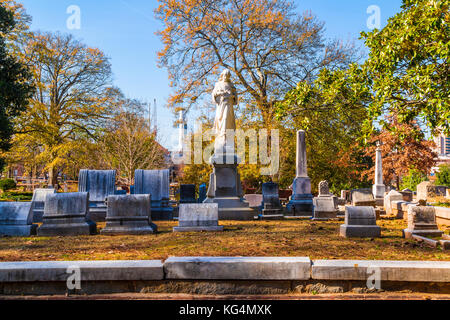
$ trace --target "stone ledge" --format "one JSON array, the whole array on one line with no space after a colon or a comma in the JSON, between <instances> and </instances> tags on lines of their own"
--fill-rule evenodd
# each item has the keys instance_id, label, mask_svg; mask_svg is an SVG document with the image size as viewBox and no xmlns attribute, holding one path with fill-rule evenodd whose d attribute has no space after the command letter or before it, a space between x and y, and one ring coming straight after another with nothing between
<instances>
[{"instance_id":1,"label":"stone ledge","mask_svg":"<svg viewBox=\"0 0 450 320\"><path fill-rule=\"evenodd\" d=\"M170 257L164 262L165 279L220 280L306 280L310 279L310 272L311 262L308 257Z\"/></svg>"},{"instance_id":2,"label":"stone ledge","mask_svg":"<svg viewBox=\"0 0 450 320\"><path fill-rule=\"evenodd\" d=\"M72 273L67 273L69 267L80 267L82 281L125 281L182 280L275 281L322 280L333 281L365 281L375 272L366 268L381 268L381 281L395 282L450 283L450 261L391 261L369 260L316 260L312 261L307 257L172 257L163 262L158 260L126 261L98 261L4 262L0 263L0 283L65 282Z\"/></svg>"},{"instance_id":3,"label":"stone ledge","mask_svg":"<svg viewBox=\"0 0 450 320\"><path fill-rule=\"evenodd\" d=\"M435 207L435 211L436 217L438 217L442 219L445 219L450 220L450 208L444 207Z\"/></svg>"},{"instance_id":4,"label":"stone ledge","mask_svg":"<svg viewBox=\"0 0 450 320\"><path fill-rule=\"evenodd\" d=\"M371 269L367 274L367 268L381 268L381 281L398 281L421 282L450 282L450 261L392 261L370 260L314 260L312 263L312 279L337 280L365 280L375 272Z\"/></svg>"},{"instance_id":5,"label":"stone ledge","mask_svg":"<svg viewBox=\"0 0 450 320\"><path fill-rule=\"evenodd\" d=\"M122 260L115 261L56 261L42 262L38 261L26 262L0 262L0 282L21 282L44 281L66 281L69 276L73 275L73 271L67 274L68 268L79 267L81 272L81 281L101 281L162 280L164 276L162 261L156 260Z\"/></svg>"}]
</instances>

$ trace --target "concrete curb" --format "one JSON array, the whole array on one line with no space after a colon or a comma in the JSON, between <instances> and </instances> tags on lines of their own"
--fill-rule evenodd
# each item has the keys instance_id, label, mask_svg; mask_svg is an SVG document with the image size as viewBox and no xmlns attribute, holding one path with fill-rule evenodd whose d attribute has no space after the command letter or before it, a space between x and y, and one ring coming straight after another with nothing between
<instances>
[{"instance_id":1,"label":"concrete curb","mask_svg":"<svg viewBox=\"0 0 450 320\"><path fill-rule=\"evenodd\" d=\"M165 260L164 267L166 279L212 280L308 280L310 276L311 260L307 257L172 257Z\"/></svg>"},{"instance_id":2,"label":"concrete curb","mask_svg":"<svg viewBox=\"0 0 450 320\"><path fill-rule=\"evenodd\" d=\"M159 260L147 260L137 261L129 260L119 261L59 261L41 262L37 261L29 262L4 262L0 263L0 282L34 282L67 281L68 277L74 274L74 269L79 268L81 276L81 281L113 281L146 280L164 280L163 263Z\"/></svg>"},{"instance_id":3,"label":"concrete curb","mask_svg":"<svg viewBox=\"0 0 450 320\"><path fill-rule=\"evenodd\" d=\"M450 261L392 261L370 260L316 260L312 261L307 257L171 257L164 262L157 260L96 261L4 262L0 262L0 283L41 282L65 282L73 273L73 268L80 268L82 281L137 281L160 280L248 280L253 281L280 280L284 281L311 280L340 280L344 281L355 280L366 280L379 269L382 281L450 283Z\"/></svg>"},{"instance_id":4,"label":"concrete curb","mask_svg":"<svg viewBox=\"0 0 450 320\"><path fill-rule=\"evenodd\" d=\"M312 266L312 279L331 280L365 280L379 270L380 271L381 281L399 281L422 282L450 282L450 261L389 261L367 260L314 260Z\"/></svg>"}]
</instances>

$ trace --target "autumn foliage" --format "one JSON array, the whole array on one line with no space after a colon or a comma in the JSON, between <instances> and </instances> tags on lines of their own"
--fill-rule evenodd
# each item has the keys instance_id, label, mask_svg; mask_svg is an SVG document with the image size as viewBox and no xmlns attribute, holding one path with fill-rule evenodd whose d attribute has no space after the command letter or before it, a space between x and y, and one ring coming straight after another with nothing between
<instances>
[{"instance_id":1,"label":"autumn foliage","mask_svg":"<svg viewBox=\"0 0 450 320\"><path fill-rule=\"evenodd\" d=\"M396 117L392 116L386 120L390 125L389 130L382 130L373 136L369 142L371 145L366 150L366 155L372 157L375 163L375 158L376 142L380 142L383 164L383 177L385 185L393 184L399 189L401 177L407 175L410 169L414 169L426 175L435 164L435 159L437 155L433 150L435 146L433 141L426 140L417 123L413 122L409 124L399 123ZM373 167L368 170L364 171L362 175L367 175L373 180L375 167Z\"/></svg>"}]
</instances>

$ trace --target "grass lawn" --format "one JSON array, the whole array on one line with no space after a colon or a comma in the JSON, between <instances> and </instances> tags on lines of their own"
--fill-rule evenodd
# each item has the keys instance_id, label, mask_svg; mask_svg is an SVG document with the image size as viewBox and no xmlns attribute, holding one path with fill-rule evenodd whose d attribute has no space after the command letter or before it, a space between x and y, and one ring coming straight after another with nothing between
<instances>
[{"instance_id":1,"label":"grass lawn","mask_svg":"<svg viewBox=\"0 0 450 320\"><path fill-rule=\"evenodd\" d=\"M164 259L170 256L307 256L313 259L416 260L450 260L450 251L444 251L427 247L412 240L403 240L401 230L407 226L403 220L392 220L382 219L377 222L382 228L382 238L368 239L346 239L339 236L338 231L341 221L315 222L307 220L263 221L248 222L224 221L219 222L225 227L224 232L213 233L209 232L195 233L173 233L172 228L178 222L156 221L159 229L157 234L142 236L105 236L101 235L65 237L0 237L0 261L40 261L63 260L101 260ZM441 227L446 233L450 233L450 227ZM105 224L100 222L97 228L103 228Z\"/></svg>"}]
</instances>

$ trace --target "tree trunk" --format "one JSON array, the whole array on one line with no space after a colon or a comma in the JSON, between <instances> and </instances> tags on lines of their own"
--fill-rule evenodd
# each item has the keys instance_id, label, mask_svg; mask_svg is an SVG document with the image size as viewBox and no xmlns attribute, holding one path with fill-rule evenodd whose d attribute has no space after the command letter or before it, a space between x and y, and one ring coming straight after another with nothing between
<instances>
[{"instance_id":1,"label":"tree trunk","mask_svg":"<svg viewBox=\"0 0 450 320\"><path fill-rule=\"evenodd\" d=\"M51 187L57 188L57 176L56 171L54 167L51 167L49 170L48 175L49 173L48 180L48 186Z\"/></svg>"}]
</instances>

